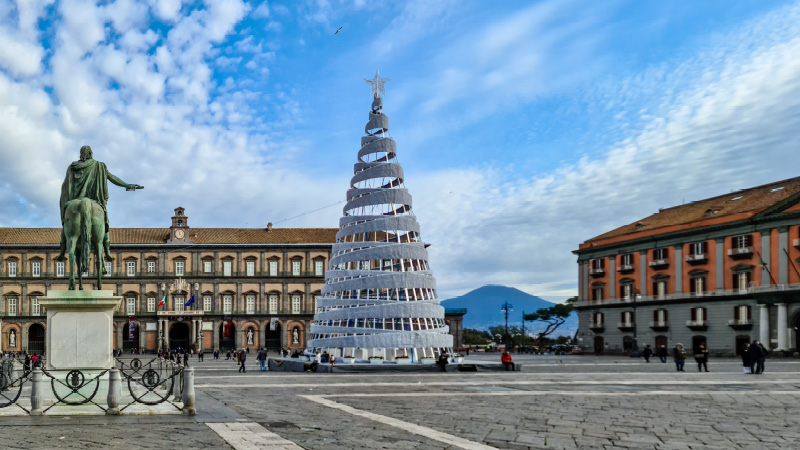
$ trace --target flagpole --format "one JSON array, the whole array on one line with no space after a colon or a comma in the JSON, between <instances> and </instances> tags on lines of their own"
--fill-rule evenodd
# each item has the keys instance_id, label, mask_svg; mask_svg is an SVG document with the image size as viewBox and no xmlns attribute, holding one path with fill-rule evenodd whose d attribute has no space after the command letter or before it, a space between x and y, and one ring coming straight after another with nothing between
<instances>
[{"instance_id":1,"label":"flagpole","mask_svg":"<svg viewBox=\"0 0 800 450\"><path fill-rule=\"evenodd\" d=\"M790 255L786 248L782 249L785 253L788 261L791 266L800 277L800 269L799 271L792 260Z\"/></svg>"},{"instance_id":2,"label":"flagpole","mask_svg":"<svg viewBox=\"0 0 800 450\"><path fill-rule=\"evenodd\" d=\"M761 265L762 269L767 271L771 284L777 284L774 279L769 269L767 264L763 259L760 253L757 250L756 254L758 255Z\"/></svg>"}]
</instances>

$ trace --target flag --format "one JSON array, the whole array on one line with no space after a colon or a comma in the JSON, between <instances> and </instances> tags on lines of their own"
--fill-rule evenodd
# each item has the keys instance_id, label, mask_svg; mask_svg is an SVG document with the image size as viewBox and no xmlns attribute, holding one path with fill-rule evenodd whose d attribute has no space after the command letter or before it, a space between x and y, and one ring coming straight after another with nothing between
<instances>
[{"instance_id":1,"label":"flag","mask_svg":"<svg viewBox=\"0 0 800 450\"><path fill-rule=\"evenodd\" d=\"M764 270L768 270L767 267L767 263L762 260L764 259L760 258L759 263L763 271Z\"/></svg>"},{"instance_id":2,"label":"flag","mask_svg":"<svg viewBox=\"0 0 800 450\"><path fill-rule=\"evenodd\" d=\"M159 308L165 304L166 302L167 296L166 292L163 298L160 302L157 307L159 307Z\"/></svg>"},{"instance_id":3,"label":"flag","mask_svg":"<svg viewBox=\"0 0 800 450\"><path fill-rule=\"evenodd\" d=\"M189 300L185 302L184 307L188 307L189 306L195 302L195 298L194 295L192 295Z\"/></svg>"}]
</instances>

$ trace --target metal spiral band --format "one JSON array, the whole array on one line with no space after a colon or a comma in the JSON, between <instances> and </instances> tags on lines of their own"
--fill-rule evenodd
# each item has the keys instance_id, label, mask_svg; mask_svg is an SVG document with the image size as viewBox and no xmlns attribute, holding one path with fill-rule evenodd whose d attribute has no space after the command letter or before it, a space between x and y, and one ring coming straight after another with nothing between
<instances>
[{"instance_id":1,"label":"metal spiral band","mask_svg":"<svg viewBox=\"0 0 800 450\"><path fill-rule=\"evenodd\" d=\"M312 338L307 345L313 348L342 349L347 348L424 350L436 351L452 348L453 339L444 320L444 312L436 293L436 282L428 265L428 253L420 237L420 226L412 212L412 197L404 185L404 172L396 157L396 142L388 136L389 120L382 112L382 98L376 93L362 141L343 212L321 296L317 300L317 309L311 329Z\"/></svg>"}]
</instances>

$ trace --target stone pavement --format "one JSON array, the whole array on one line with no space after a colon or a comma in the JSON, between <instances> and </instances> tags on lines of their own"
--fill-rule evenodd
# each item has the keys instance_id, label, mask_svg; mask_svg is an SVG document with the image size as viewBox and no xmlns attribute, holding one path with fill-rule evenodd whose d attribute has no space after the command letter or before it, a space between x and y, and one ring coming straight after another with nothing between
<instances>
[{"instance_id":1,"label":"stone pavement","mask_svg":"<svg viewBox=\"0 0 800 450\"><path fill-rule=\"evenodd\" d=\"M526 365L525 372L361 375L357 374L259 373L256 364L250 364L248 374L238 374L233 361L195 361L198 416L47 417L0 417L0 442L4 448L170 448L190 446L194 448L278 449L381 448L402 449L575 448L598 449L795 449L800 447L800 396L799 359L768 360L767 373L758 376L741 374L741 363L734 359L715 359L710 362L710 373L697 373L695 365L687 364L686 373L676 373L673 365L616 357L515 355L515 360ZM491 360L499 355L477 355Z\"/></svg>"}]
</instances>

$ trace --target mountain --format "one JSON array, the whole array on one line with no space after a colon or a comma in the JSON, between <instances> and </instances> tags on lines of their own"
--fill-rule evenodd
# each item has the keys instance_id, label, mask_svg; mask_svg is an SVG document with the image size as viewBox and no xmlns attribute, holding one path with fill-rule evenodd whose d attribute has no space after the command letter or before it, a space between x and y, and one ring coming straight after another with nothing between
<instances>
[{"instance_id":1,"label":"mountain","mask_svg":"<svg viewBox=\"0 0 800 450\"><path fill-rule=\"evenodd\" d=\"M446 308L466 308L467 312L464 318L463 327L481 330L488 330L490 326L505 325L505 315L501 310L502 306L506 301L512 305L512 310L508 314L508 326L522 326L522 313L532 313L542 308L551 307L553 303L511 287L495 285L487 285L455 298L442 301L441 305ZM578 326L577 313L573 312L567 320L551 337L562 335L574 336ZM546 326L538 322L525 322L526 335L545 330Z\"/></svg>"}]
</instances>

